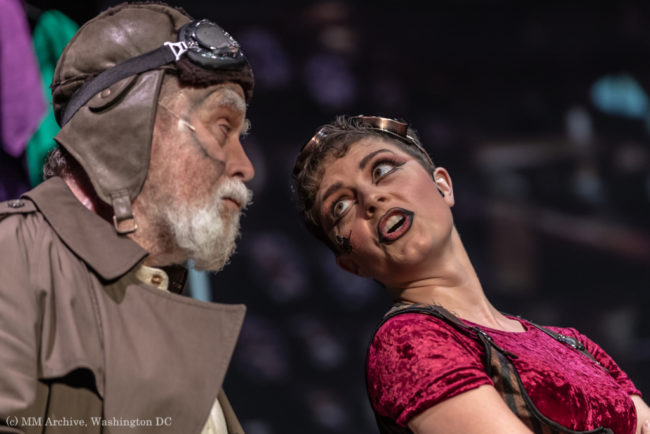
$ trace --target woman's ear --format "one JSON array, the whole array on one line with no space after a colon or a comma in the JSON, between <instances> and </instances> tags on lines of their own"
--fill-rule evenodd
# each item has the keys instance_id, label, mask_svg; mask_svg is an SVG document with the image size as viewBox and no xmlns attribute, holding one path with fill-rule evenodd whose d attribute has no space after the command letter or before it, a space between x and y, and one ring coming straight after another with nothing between
<instances>
[{"instance_id":1,"label":"woman's ear","mask_svg":"<svg viewBox=\"0 0 650 434\"><path fill-rule=\"evenodd\" d=\"M451 178L447 170L442 167L437 167L433 172L433 179L436 184L438 189L443 196L443 200L448 203L450 207L454 205L455 202L453 192L453 187Z\"/></svg>"}]
</instances>

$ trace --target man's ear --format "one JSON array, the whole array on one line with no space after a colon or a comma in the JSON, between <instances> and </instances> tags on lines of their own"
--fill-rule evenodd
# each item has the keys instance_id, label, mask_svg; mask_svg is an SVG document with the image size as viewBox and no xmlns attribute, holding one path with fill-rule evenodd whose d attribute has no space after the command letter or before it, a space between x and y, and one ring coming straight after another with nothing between
<instances>
[{"instance_id":1,"label":"man's ear","mask_svg":"<svg viewBox=\"0 0 650 434\"><path fill-rule=\"evenodd\" d=\"M450 207L454 205L455 201L453 193L453 187L451 178L447 170L442 167L437 167L433 173L433 177L434 181L438 187L439 191L443 194L443 199L447 202Z\"/></svg>"},{"instance_id":2,"label":"man's ear","mask_svg":"<svg viewBox=\"0 0 650 434\"><path fill-rule=\"evenodd\" d=\"M359 266L354 259L350 258L350 256L346 254L342 255L336 255L336 262L339 267L346 271L356 275L360 277L369 277L363 273L362 273Z\"/></svg>"}]
</instances>

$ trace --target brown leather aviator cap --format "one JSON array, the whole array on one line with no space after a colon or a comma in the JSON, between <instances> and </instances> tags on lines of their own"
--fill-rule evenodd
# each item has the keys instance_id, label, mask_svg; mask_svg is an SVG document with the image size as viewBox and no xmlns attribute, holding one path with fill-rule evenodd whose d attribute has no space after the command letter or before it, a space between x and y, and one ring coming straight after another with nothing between
<instances>
[{"instance_id":1,"label":"brown leather aviator cap","mask_svg":"<svg viewBox=\"0 0 650 434\"><path fill-rule=\"evenodd\" d=\"M79 102L79 96L89 84L97 83L100 74L105 71L104 76L117 70L125 62L165 46L165 42L180 44L179 32L187 23L194 23L193 18L180 9L156 2L141 3L125 3L106 10L82 26L65 48L57 64L51 87L55 115L62 128L55 138L80 164L88 175L99 197L114 208L117 232L128 232L135 229L135 223L130 230L121 231L119 227L122 221L132 220L131 203L140 192L148 171L157 103L165 71L177 75L181 83L193 86L205 86L228 81L241 84L248 102L252 95L254 81L252 71L244 57L237 68L203 65L186 56L180 56L168 63L127 76L90 95ZM219 27L211 23L237 48L239 44ZM76 101L80 108L71 114L68 105L72 106Z\"/></svg>"}]
</instances>

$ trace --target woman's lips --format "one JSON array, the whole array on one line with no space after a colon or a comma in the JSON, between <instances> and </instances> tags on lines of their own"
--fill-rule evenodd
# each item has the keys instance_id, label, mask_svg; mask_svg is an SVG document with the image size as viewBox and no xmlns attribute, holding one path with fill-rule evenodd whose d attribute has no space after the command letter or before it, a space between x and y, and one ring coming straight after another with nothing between
<instances>
[{"instance_id":1,"label":"woman's lips","mask_svg":"<svg viewBox=\"0 0 650 434\"><path fill-rule=\"evenodd\" d=\"M381 218L378 223L377 228L378 238L381 243L391 243L403 236L411 227L413 222L414 212L401 208L396 207L388 210Z\"/></svg>"}]
</instances>

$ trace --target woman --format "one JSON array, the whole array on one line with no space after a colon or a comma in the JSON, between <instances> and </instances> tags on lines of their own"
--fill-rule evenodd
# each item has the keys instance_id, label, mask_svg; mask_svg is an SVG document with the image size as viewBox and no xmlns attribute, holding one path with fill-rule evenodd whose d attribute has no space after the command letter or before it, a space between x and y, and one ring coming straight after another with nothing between
<instances>
[{"instance_id":1,"label":"woman","mask_svg":"<svg viewBox=\"0 0 650 434\"><path fill-rule=\"evenodd\" d=\"M576 330L556 327L545 328L498 311L487 298L454 224L451 209L455 202L451 177L444 168L435 166L415 134L406 124L395 120L369 116L341 117L321 128L299 153L293 172L299 207L308 229L335 253L338 266L356 275L373 278L382 284L397 302L375 333L368 351L366 372L369 397L382 433L514 433L547 432L650 433L650 410L629 378L603 350Z\"/></svg>"}]
</instances>

